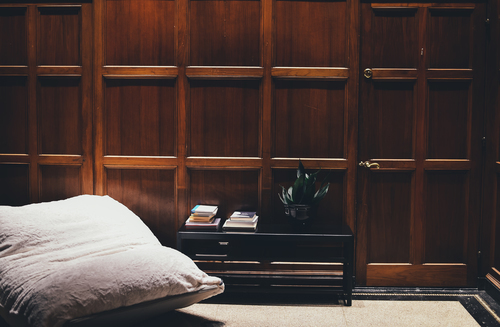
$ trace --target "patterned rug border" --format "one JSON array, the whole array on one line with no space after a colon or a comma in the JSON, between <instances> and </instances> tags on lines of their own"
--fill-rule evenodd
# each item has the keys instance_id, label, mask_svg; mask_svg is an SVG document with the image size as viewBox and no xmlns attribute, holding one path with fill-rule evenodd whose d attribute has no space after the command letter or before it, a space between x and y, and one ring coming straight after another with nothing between
<instances>
[{"instance_id":1,"label":"patterned rug border","mask_svg":"<svg viewBox=\"0 0 500 327\"><path fill-rule=\"evenodd\" d=\"M473 298L494 318L500 326L500 318L494 310L483 300L479 294L463 293L419 293L397 292L385 293L357 292L353 292L353 300L356 300L356 297L360 296L365 297L374 297L372 296L381 297L417 297L421 298L424 297L460 297ZM464 306L465 309L472 315L468 308ZM482 323L479 320L478 323Z\"/></svg>"}]
</instances>

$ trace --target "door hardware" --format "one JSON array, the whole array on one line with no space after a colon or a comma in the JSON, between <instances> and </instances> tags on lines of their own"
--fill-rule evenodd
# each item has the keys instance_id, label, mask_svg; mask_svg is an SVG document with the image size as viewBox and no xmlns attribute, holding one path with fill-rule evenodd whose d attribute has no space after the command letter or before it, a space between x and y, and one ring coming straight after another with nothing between
<instances>
[{"instance_id":1,"label":"door hardware","mask_svg":"<svg viewBox=\"0 0 500 327\"><path fill-rule=\"evenodd\" d=\"M380 169L380 165L377 163L371 163L368 161L361 161L359 164L359 166L369 168L373 168Z\"/></svg>"},{"instance_id":2,"label":"door hardware","mask_svg":"<svg viewBox=\"0 0 500 327\"><path fill-rule=\"evenodd\" d=\"M364 77L368 79L370 79L372 77L373 73L371 69L370 68L366 68L364 71Z\"/></svg>"}]
</instances>

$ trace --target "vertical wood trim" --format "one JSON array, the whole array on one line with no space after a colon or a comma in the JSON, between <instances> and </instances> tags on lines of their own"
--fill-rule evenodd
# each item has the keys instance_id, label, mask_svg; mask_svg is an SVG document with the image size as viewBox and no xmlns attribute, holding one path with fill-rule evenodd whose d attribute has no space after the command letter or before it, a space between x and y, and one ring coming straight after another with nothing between
<instances>
[{"instance_id":1,"label":"vertical wood trim","mask_svg":"<svg viewBox=\"0 0 500 327\"><path fill-rule=\"evenodd\" d=\"M427 107L428 103L427 82L425 74L425 70L428 64L426 58L428 57L426 53L427 49L426 30L428 13L426 8L419 7L417 15L418 19L419 39L419 44L418 51L424 48L424 54L419 56L417 67L417 84L416 88L417 106L416 110L417 114L417 135L421 135L416 141L415 157L416 169L414 175L414 192L415 196L412 201L416 204L421 204L425 203L424 195L425 193L425 171L423 167L427 151ZM420 217L425 217L425 207L422 205L415 205L415 210L412 218L414 225L414 231L412 235L412 252L413 264L419 265L424 263L425 243L425 235L424 219L416 219Z\"/></svg>"},{"instance_id":2,"label":"vertical wood trim","mask_svg":"<svg viewBox=\"0 0 500 327\"><path fill-rule=\"evenodd\" d=\"M93 147L92 142L92 111L93 107L92 96L92 73L93 69L92 62L93 51L92 44L93 35L92 30L92 3L82 4L81 12L82 20L81 34L82 40L81 50L82 70L81 92L82 92L82 153L83 160L81 173L83 178L81 183L82 193L89 194L93 194L93 156L92 151Z\"/></svg>"},{"instance_id":3,"label":"vertical wood trim","mask_svg":"<svg viewBox=\"0 0 500 327\"><path fill-rule=\"evenodd\" d=\"M176 60L179 69L176 83L177 91L177 145L175 157L177 157L176 182L176 206L177 217L175 227L177 231L186 218L189 200L187 197L189 181L186 164L187 150L187 140L189 136L187 134L187 120L189 83L186 74L186 66L189 62L189 32L190 28L189 24L190 6L189 0L177 0L177 27L177 56Z\"/></svg>"},{"instance_id":4,"label":"vertical wood trim","mask_svg":"<svg viewBox=\"0 0 500 327\"><path fill-rule=\"evenodd\" d=\"M104 97L104 89L102 71L102 67L104 64L104 55L103 38L104 30L103 17L105 13L105 0L95 0L94 3L94 52L93 50L94 60L93 70L95 74L94 77L94 113L93 117L94 149L94 194L101 195L105 195L104 180L104 171L103 160L104 150L103 146L104 142L103 123Z\"/></svg>"},{"instance_id":5,"label":"vertical wood trim","mask_svg":"<svg viewBox=\"0 0 500 327\"><path fill-rule=\"evenodd\" d=\"M28 43L27 52L28 50L28 80L27 84L28 100L28 124L29 132L28 136L29 142L29 146L30 168L29 172L30 200L32 202L38 202L40 197L39 175L38 168L38 139L37 98L37 49L36 45L38 20L37 9L36 5L29 5L27 9L27 19Z\"/></svg>"},{"instance_id":6,"label":"vertical wood trim","mask_svg":"<svg viewBox=\"0 0 500 327\"><path fill-rule=\"evenodd\" d=\"M260 195L259 204L262 212L272 212L271 204L272 194L272 182L271 155L273 140L274 140L272 128L273 96L273 82L271 73L273 64L273 48L274 40L273 36L274 22L274 4L276 0L261 0L261 34L262 58L261 62L264 69L264 75L260 85L261 95L261 112L259 140L260 148L260 155L262 158L262 168L260 172Z\"/></svg>"},{"instance_id":7,"label":"vertical wood trim","mask_svg":"<svg viewBox=\"0 0 500 327\"><path fill-rule=\"evenodd\" d=\"M358 126L358 117L360 77L359 69L360 65L360 17L361 13L360 8L360 2L357 0L349 0L347 3L347 9L349 13L349 18L347 23L348 57L349 78L346 87L346 103L347 117L344 134L346 141L346 145L345 154L348 161L348 166L346 174L344 177L345 188L344 211L345 216L342 222L349 226L356 236L356 192L357 178Z\"/></svg>"}]
</instances>

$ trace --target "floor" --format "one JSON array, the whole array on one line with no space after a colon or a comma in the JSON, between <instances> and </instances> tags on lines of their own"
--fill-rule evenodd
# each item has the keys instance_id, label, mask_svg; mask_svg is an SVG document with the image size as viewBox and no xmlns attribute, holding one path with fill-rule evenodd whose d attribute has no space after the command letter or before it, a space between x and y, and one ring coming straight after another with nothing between
<instances>
[{"instance_id":1,"label":"floor","mask_svg":"<svg viewBox=\"0 0 500 327\"><path fill-rule=\"evenodd\" d=\"M415 326L448 326L453 327L500 326L500 305L485 292L472 289L442 290L374 289L357 289L353 297L353 306L345 307L339 299L332 300L332 296L283 295L275 294L236 294L226 293L186 308L175 311L140 324L138 327L176 326L197 327L277 327L312 326L316 327L329 326L347 327L394 326L410 327Z\"/></svg>"}]
</instances>

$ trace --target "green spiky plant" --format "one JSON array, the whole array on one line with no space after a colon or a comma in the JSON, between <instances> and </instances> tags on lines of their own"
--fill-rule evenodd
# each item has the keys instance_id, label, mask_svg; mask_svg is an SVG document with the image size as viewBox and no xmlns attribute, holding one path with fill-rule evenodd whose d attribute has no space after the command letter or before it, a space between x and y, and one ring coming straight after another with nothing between
<instances>
[{"instance_id":1,"label":"green spiky plant","mask_svg":"<svg viewBox=\"0 0 500 327\"><path fill-rule=\"evenodd\" d=\"M313 206L317 205L325 196L328 191L330 183L326 181L328 175L326 176L318 190L316 190L316 184L317 176L320 170L313 173L307 173L302 163L299 158L299 165L297 171L297 178L292 186L287 189L280 185L282 189L282 192L278 194L282 202L286 205L299 204Z\"/></svg>"}]
</instances>

